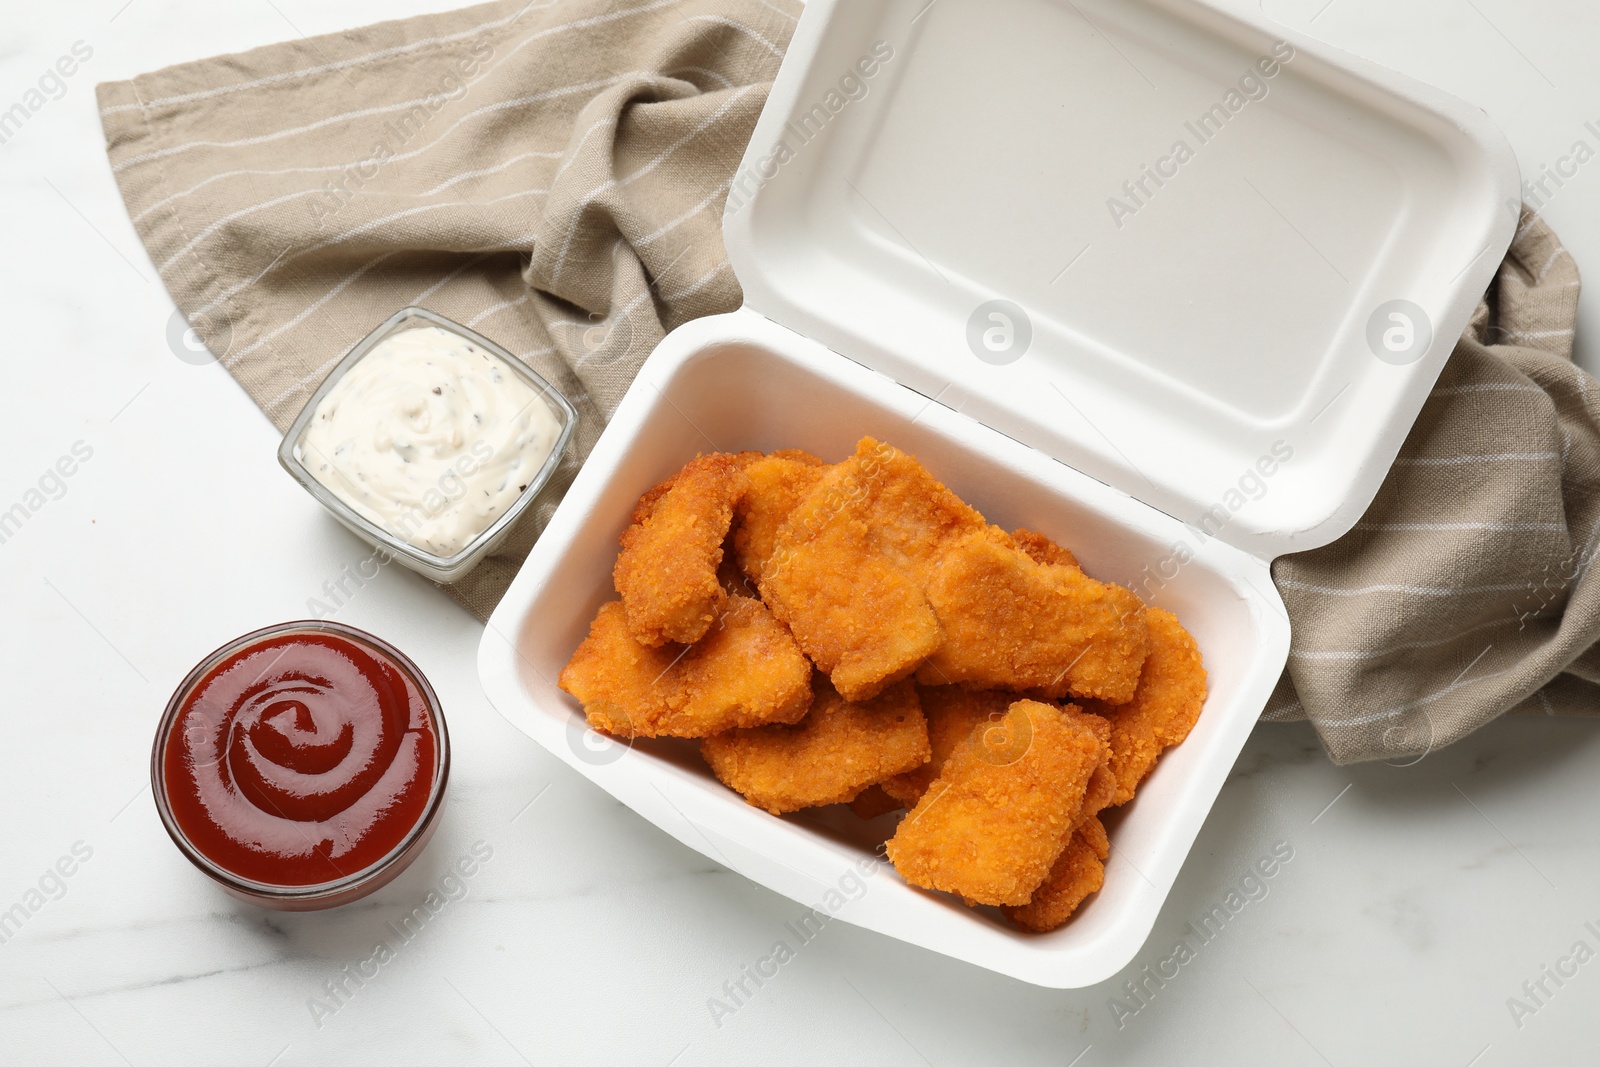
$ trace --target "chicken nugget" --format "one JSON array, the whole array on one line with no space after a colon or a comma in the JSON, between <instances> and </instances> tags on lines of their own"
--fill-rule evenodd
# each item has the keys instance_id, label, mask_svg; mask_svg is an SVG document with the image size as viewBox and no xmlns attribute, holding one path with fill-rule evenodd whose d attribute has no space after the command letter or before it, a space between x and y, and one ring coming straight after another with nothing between
<instances>
[{"instance_id":1,"label":"chicken nugget","mask_svg":"<svg viewBox=\"0 0 1600 1067\"><path fill-rule=\"evenodd\" d=\"M1097 818L1091 818L1085 826L1073 835L1028 903L1017 907L1005 907L1001 910L1013 924L1024 930L1041 933L1056 929L1072 916L1084 899L1101 888L1104 882L1104 860L1110 851L1100 851L1101 843L1105 841L1105 831Z\"/></svg>"},{"instance_id":2,"label":"chicken nugget","mask_svg":"<svg viewBox=\"0 0 1600 1067\"><path fill-rule=\"evenodd\" d=\"M861 440L854 455L834 466L816 469L821 473L779 526L758 583L764 598L790 627L801 646L849 699L864 699L884 686L908 675L943 642L942 632L924 591L925 579L947 541L960 533L986 529L982 517L931 476L915 459L870 437Z\"/></svg>"},{"instance_id":3,"label":"chicken nugget","mask_svg":"<svg viewBox=\"0 0 1600 1067\"><path fill-rule=\"evenodd\" d=\"M1065 566L1081 569L1077 560L1072 552L1042 534L1020 528L1012 532L1011 536L1016 545L1038 563Z\"/></svg>"},{"instance_id":4,"label":"chicken nugget","mask_svg":"<svg viewBox=\"0 0 1600 1067\"><path fill-rule=\"evenodd\" d=\"M728 599L715 627L699 642L686 648L674 645L654 648L640 644L630 633L621 601L603 604L589 633L559 676L559 685L581 702L590 726L614 735L699 737L738 727L797 722L811 704L811 666L781 623L759 601L734 595Z\"/></svg>"},{"instance_id":5,"label":"chicken nugget","mask_svg":"<svg viewBox=\"0 0 1600 1067\"><path fill-rule=\"evenodd\" d=\"M1093 772L1105 756L1106 746L1081 717L1037 701L1019 700L1008 709L1004 731L976 730L950 755L937 777L887 843L888 858L910 884L959 894L970 903L1020 906L1028 903L1064 848Z\"/></svg>"},{"instance_id":6,"label":"chicken nugget","mask_svg":"<svg viewBox=\"0 0 1600 1067\"><path fill-rule=\"evenodd\" d=\"M1110 766L1110 752L1108 748L1093 773L1063 850L1046 878L1026 906L1002 909L1018 928L1043 933L1062 925L1073 913L1085 898L1103 885L1104 865L1110 854L1110 843L1098 813L1111 803L1117 788L1117 780ZM1108 746L1112 731L1109 722L1098 716L1084 713L1069 704L1065 711L1094 732Z\"/></svg>"},{"instance_id":7,"label":"chicken nugget","mask_svg":"<svg viewBox=\"0 0 1600 1067\"><path fill-rule=\"evenodd\" d=\"M716 453L691 460L675 478L654 488L642 498L634 513L635 522L621 537L622 550L612 573L624 606L629 630L639 642L655 648L670 642L688 644L699 640L710 628L727 596L717 576L735 504L747 485L739 456Z\"/></svg>"},{"instance_id":8,"label":"chicken nugget","mask_svg":"<svg viewBox=\"0 0 1600 1067\"><path fill-rule=\"evenodd\" d=\"M866 700L912 672L942 642L941 630L926 597L912 575L883 556L872 544L865 521L832 506L830 493L842 488L829 474L784 523L785 533L806 529L808 536L780 540L758 581L764 599L791 630L798 644L847 700ZM805 525L815 518L822 524L813 532Z\"/></svg>"},{"instance_id":9,"label":"chicken nugget","mask_svg":"<svg viewBox=\"0 0 1600 1067\"><path fill-rule=\"evenodd\" d=\"M1006 692L968 690L958 686L919 687L918 691L928 730L931 754L928 762L917 768L886 780L882 785L883 790L908 808L914 805L938 775L949 755L978 725L992 722L998 725L1016 697Z\"/></svg>"},{"instance_id":10,"label":"chicken nugget","mask_svg":"<svg viewBox=\"0 0 1600 1067\"><path fill-rule=\"evenodd\" d=\"M789 450L753 458L743 466L748 485L736 508L733 536L734 556L739 567L750 581L757 582L772 555L779 528L796 506L822 478L823 461L809 453Z\"/></svg>"},{"instance_id":11,"label":"chicken nugget","mask_svg":"<svg viewBox=\"0 0 1600 1067\"><path fill-rule=\"evenodd\" d=\"M908 681L890 687L876 697L864 702L846 702L831 686L819 680L810 712L797 724L736 730L702 739L701 752L717 778L744 796L749 803L775 814L852 800L870 786L928 760L929 750L927 732L914 687Z\"/></svg>"},{"instance_id":12,"label":"chicken nugget","mask_svg":"<svg viewBox=\"0 0 1600 1067\"><path fill-rule=\"evenodd\" d=\"M948 547L925 590L944 635L944 641L917 673L923 684L961 684L977 688L1027 689L1055 698L1071 695L1121 703L1133 697L1149 639L1144 606L1132 591L1085 577L1077 568L1037 563L1023 551L980 533Z\"/></svg>"},{"instance_id":13,"label":"chicken nugget","mask_svg":"<svg viewBox=\"0 0 1600 1067\"><path fill-rule=\"evenodd\" d=\"M1136 789L1153 768L1164 750L1183 742L1197 721L1207 693L1207 676L1197 644L1172 613L1160 608L1148 608L1147 616L1150 641L1139 682L1131 700L1116 706L1086 700L1085 710L1104 716L1112 726L1110 766L1118 782L1112 805L1121 805L1132 799Z\"/></svg>"},{"instance_id":14,"label":"chicken nugget","mask_svg":"<svg viewBox=\"0 0 1600 1067\"><path fill-rule=\"evenodd\" d=\"M1145 638L1141 602L1130 592L1086 578L1075 565L1036 562L1011 536L989 524L910 456L869 437L861 440L854 455L824 472L777 530L761 592L822 670L848 695L858 698L879 682L899 679L919 654L926 659L917 679L927 685L958 683L974 688L1037 689L1044 698L1086 694L1114 701L1129 699L1137 682ZM1071 555L1040 535L1019 531L1028 547L1055 560ZM854 578L877 595L870 601L854 600Z\"/></svg>"}]
</instances>

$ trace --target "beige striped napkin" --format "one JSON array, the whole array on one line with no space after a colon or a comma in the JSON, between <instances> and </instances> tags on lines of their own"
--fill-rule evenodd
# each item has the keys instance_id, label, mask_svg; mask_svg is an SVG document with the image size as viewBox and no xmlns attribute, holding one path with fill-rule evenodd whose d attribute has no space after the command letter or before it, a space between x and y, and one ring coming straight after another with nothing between
<instances>
[{"instance_id":1,"label":"beige striped napkin","mask_svg":"<svg viewBox=\"0 0 1600 1067\"><path fill-rule=\"evenodd\" d=\"M422 305L481 331L527 361L578 406L582 426L566 468L496 554L446 591L480 618L488 617L641 363L668 329L695 317L736 309L743 298L720 243L722 202L801 8L788 0L510 0L192 63L97 88L111 163L133 221L173 298L207 345L279 428L285 429L340 355L402 305Z\"/></svg>"},{"instance_id":2,"label":"beige striped napkin","mask_svg":"<svg viewBox=\"0 0 1600 1067\"><path fill-rule=\"evenodd\" d=\"M723 199L800 10L793 0L511 0L193 63L98 89L111 162L131 215L179 308L273 423L285 428L338 357L398 307L417 303L481 330L530 362L578 405L584 425L567 470L497 555L447 592L482 619L491 611L645 356L676 324L741 303L719 236ZM1600 446L1587 378L1569 362L1577 295L1577 270L1539 220L1531 217L1367 519L1334 547L1281 560L1274 570L1294 621L1294 654L1267 718L1311 718L1337 761L1413 758L1513 708L1578 713L1596 705L1600 594L1588 580Z\"/></svg>"}]
</instances>

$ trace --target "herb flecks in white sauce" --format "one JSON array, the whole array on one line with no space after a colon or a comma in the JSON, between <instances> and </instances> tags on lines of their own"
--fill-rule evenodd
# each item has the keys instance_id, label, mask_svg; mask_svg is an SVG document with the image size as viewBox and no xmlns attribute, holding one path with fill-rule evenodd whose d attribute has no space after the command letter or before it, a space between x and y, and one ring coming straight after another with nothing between
<instances>
[{"instance_id":1,"label":"herb flecks in white sauce","mask_svg":"<svg viewBox=\"0 0 1600 1067\"><path fill-rule=\"evenodd\" d=\"M407 543L443 558L456 554L503 515L541 470L560 436L561 423L534 387L495 356L450 331L430 325L402 331L381 341L345 373L319 404L301 440L302 461L316 478L358 513Z\"/></svg>"}]
</instances>

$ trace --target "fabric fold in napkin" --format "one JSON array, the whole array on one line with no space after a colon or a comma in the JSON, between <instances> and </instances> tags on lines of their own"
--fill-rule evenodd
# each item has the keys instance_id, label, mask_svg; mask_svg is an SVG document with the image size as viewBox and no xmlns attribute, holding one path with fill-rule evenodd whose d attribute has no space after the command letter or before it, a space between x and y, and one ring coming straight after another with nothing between
<instances>
[{"instance_id":1,"label":"fabric fold in napkin","mask_svg":"<svg viewBox=\"0 0 1600 1067\"><path fill-rule=\"evenodd\" d=\"M1600 384L1572 362L1580 283L1578 267L1543 220L1525 208L1512 246L1439 379L1372 505L1351 531L1328 547L1277 559L1272 573L1291 617L1293 636L1288 668L1263 718L1311 720L1336 763L1381 759L1407 764L1506 713L1600 715L1600 587L1591 571L1600 517Z\"/></svg>"},{"instance_id":2,"label":"fabric fold in napkin","mask_svg":"<svg viewBox=\"0 0 1600 1067\"><path fill-rule=\"evenodd\" d=\"M285 428L340 355L401 306L417 303L486 333L534 366L578 406L583 425L561 474L494 557L445 591L481 619L489 615L646 356L669 329L698 316L736 309L742 298L721 243L721 215L731 181L801 9L789 0L508 0L183 65L98 89L110 160L132 219L173 298L200 336L278 428ZM1596 384L1570 362L1579 283L1575 266L1540 220L1530 217L1367 517L1336 545L1279 560L1274 570L1295 630L1290 664L1265 718L1310 718L1336 761L1415 758L1510 710L1592 714L1600 705L1600 591L1590 579L1600 458Z\"/></svg>"}]
</instances>

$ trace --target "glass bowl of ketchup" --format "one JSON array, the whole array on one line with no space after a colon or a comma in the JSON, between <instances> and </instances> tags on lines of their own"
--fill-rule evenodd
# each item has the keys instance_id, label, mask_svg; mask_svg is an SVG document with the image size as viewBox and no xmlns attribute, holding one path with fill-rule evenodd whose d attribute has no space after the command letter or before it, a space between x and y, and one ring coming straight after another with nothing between
<instances>
[{"instance_id":1,"label":"glass bowl of ketchup","mask_svg":"<svg viewBox=\"0 0 1600 1067\"><path fill-rule=\"evenodd\" d=\"M341 905L372 892L399 875L425 846L439 819L450 767L448 735L438 699L422 673L399 650L361 630L329 621L296 621L253 631L214 651L188 674L167 704L154 744L151 769L155 802L169 836L191 862L236 898L277 910L312 910Z\"/></svg>"}]
</instances>

